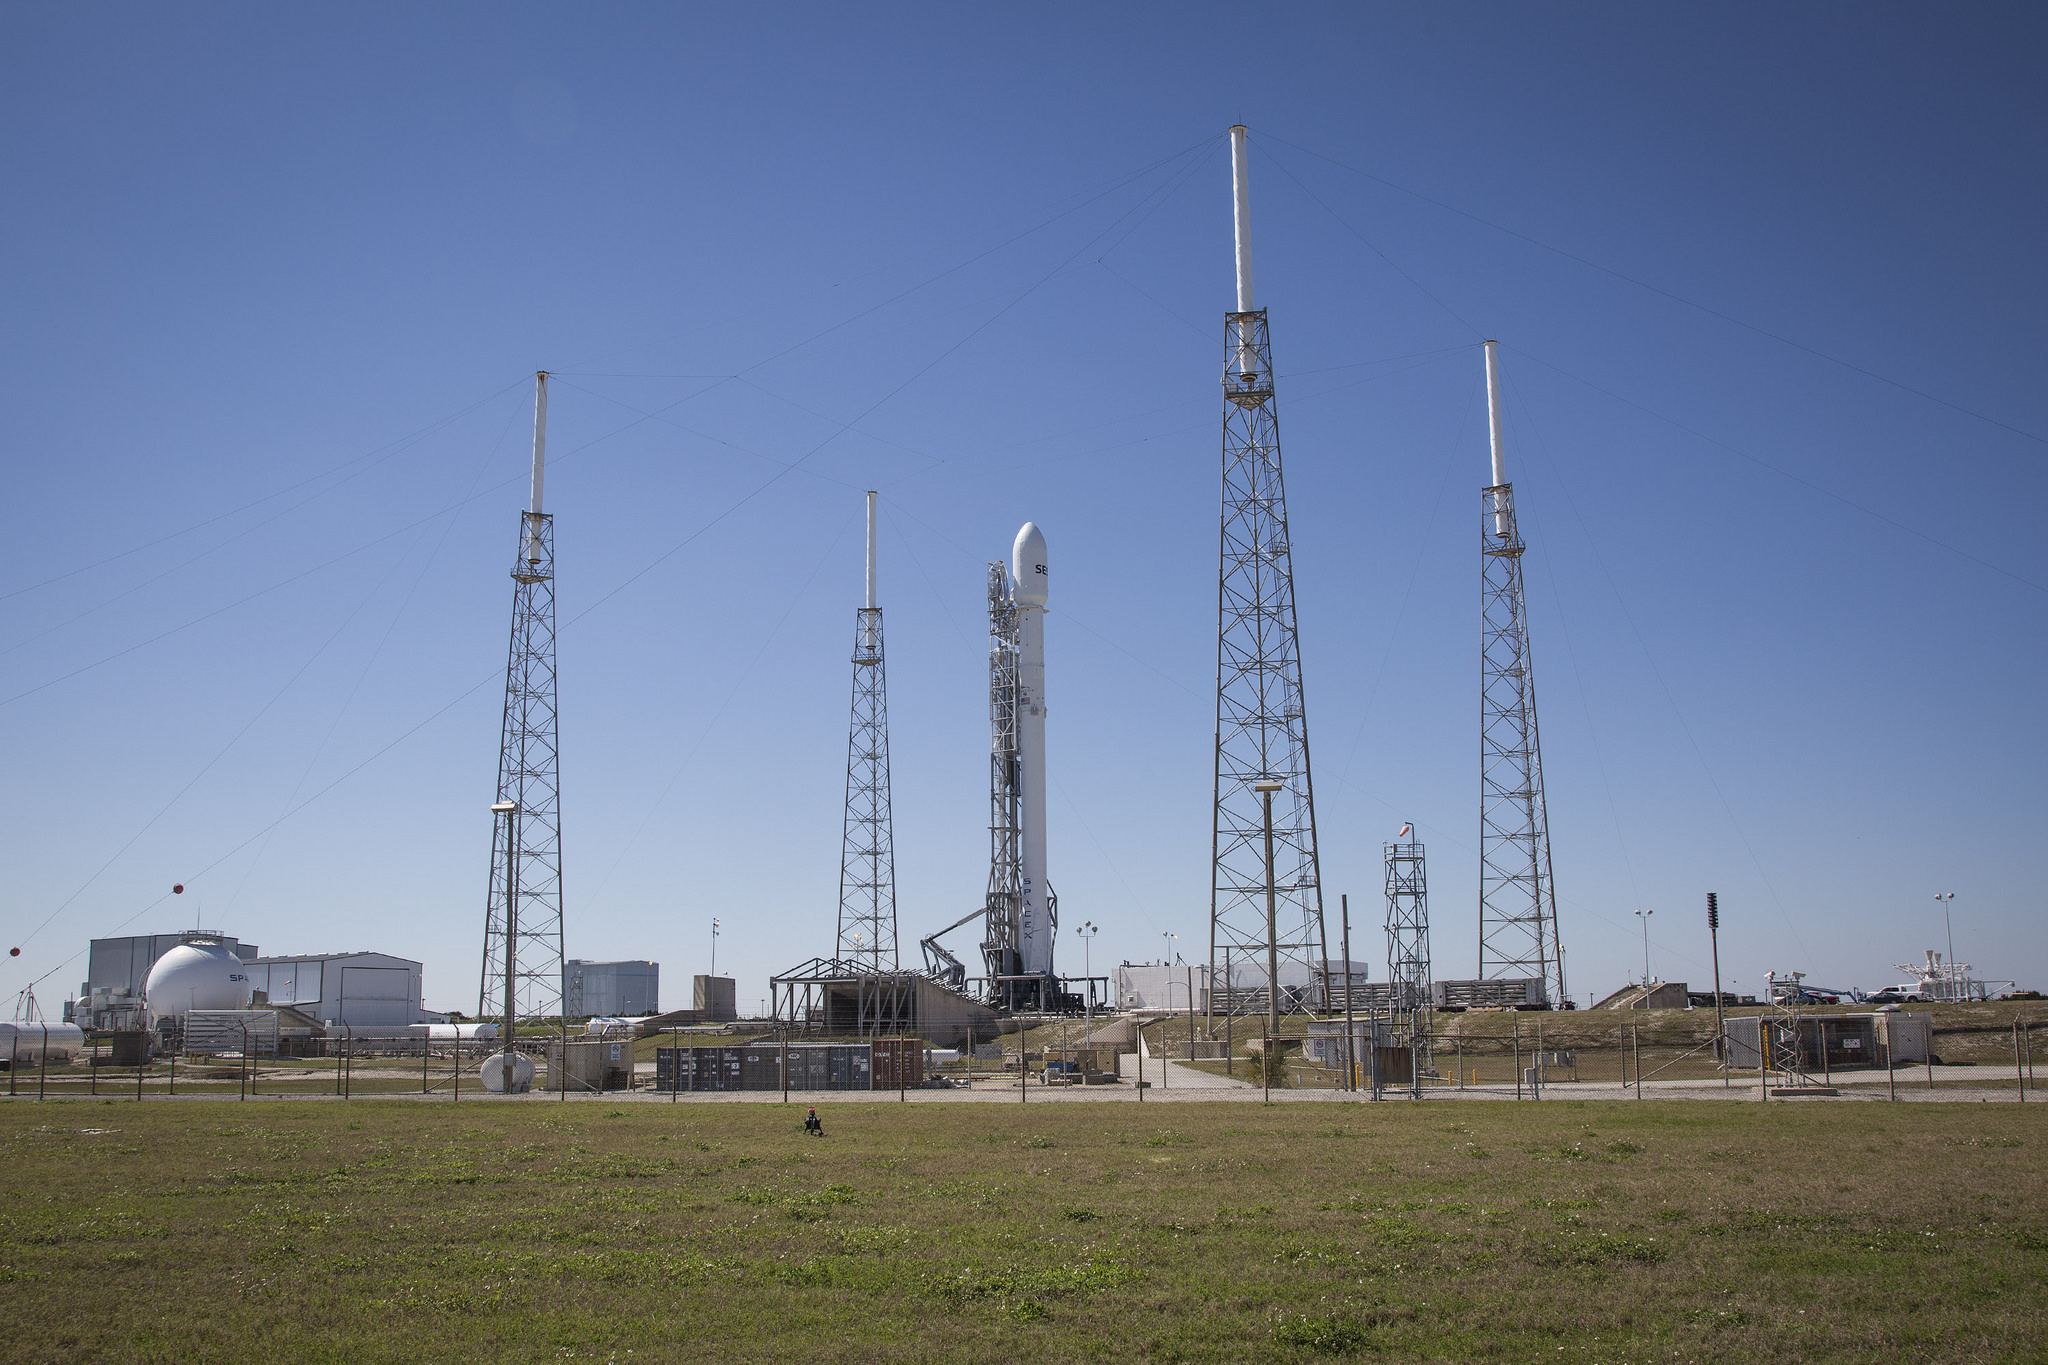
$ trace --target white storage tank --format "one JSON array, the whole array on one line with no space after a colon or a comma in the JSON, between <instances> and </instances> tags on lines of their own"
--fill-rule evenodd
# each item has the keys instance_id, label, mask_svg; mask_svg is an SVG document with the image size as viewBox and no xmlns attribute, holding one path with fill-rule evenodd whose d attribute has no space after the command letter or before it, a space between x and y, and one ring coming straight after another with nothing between
<instances>
[{"instance_id":1,"label":"white storage tank","mask_svg":"<svg viewBox=\"0 0 2048 1365\"><path fill-rule=\"evenodd\" d=\"M19 1070L42 1066L44 1049L47 1043L49 1065L54 1066L69 1065L84 1049L84 1034L77 1025L63 1023L0 1023L0 1064L11 1064Z\"/></svg>"},{"instance_id":2,"label":"white storage tank","mask_svg":"<svg viewBox=\"0 0 2048 1365\"><path fill-rule=\"evenodd\" d=\"M213 938L191 938L163 954L150 969L145 986L145 1000L151 1021L182 1017L191 1010L240 1010L246 1008L251 998L251 979L246 965L223 941Z\"/></svg>"}]
</instances>

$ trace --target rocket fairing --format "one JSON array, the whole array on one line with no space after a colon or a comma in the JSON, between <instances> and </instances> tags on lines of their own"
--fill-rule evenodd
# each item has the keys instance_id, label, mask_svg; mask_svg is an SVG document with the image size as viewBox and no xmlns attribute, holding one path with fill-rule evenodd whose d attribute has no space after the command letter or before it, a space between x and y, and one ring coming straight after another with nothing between
<instances>
[{"instance_id":1,"label":"rocket fairing","mask_svg":"<svg viewBox=\"0 0 2048 1365\"><path fill-rule=\"evenodd\" d=\"M1047 900L1045 814L1045 672L1043 619L1047 596L1047 553L1044 537L1034 523L1027 522L1016 535L1011 556L1012 600L1018 611L1018 690L1016 716L1021 827L1021 899L1019 933L1019 970L1024 973L1050 975L1053 969L1053 928Z\"/></svg>"}]
</instances>

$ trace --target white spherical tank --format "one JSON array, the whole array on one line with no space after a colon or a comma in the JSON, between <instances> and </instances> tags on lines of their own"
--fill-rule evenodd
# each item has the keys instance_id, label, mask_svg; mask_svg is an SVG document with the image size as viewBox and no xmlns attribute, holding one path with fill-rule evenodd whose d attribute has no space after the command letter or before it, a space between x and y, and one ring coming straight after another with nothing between
<instances>
[{"instance_id":1,"label":"white spherical tank","mask_svg":"<svg viewBox=\"0 0 2048 1365\"><path fill-rule=\"evenodd\" d=\"M251 997L251 981L246 967L229 948L215 940L196 940L179 944L160 957L150 970L145 986L145 1000L151 1019L183 1016L189 1010L238 1010L246 1007Z\"/></svg>"}]
</instances>

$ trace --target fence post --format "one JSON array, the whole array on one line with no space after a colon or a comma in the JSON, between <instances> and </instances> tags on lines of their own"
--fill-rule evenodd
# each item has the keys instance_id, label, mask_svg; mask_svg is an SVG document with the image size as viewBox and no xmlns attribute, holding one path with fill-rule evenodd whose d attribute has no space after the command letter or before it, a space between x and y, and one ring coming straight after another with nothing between
<instances>
[{"instance_id":1,"label":"fence post","mask_svg":"<svg viewBox=\"0 0 2048 1365\"><path fill-rule=\"evenodd\" d=\"M43 1046L40 1061L38 1095L38 1101L42 1100L45 1096L47 1073L47 1059L48 1049L47 1045L48 1033L47 1023L42 1023Z\"/></svg>"},{"instance_id":2,"label":"fence post","mask_svg":"<svg viewBox=\"0 0 2048 1365\"><path fill-rule=\"evenodd\" d=\"M94 1037L90 1079L90 1093L96 1096L97 1092L97 1073L99 1068L100 1050L100 1038Z\"/></svg>"},{"instance_id":3,"label":"fence post","mask_svg":"<svg viewBox=\"0 0 2048 1365\"><path fill-rule=\"evenodd\" d=\"M2020 1024L2016 1016L2013 1028L2013 1043L2015 1060L2016 1080L2018 1088L2018 1101L2024 1104L2026 1097L2026 1079L2021 1048Z\"/></svg>"}]
</instances>

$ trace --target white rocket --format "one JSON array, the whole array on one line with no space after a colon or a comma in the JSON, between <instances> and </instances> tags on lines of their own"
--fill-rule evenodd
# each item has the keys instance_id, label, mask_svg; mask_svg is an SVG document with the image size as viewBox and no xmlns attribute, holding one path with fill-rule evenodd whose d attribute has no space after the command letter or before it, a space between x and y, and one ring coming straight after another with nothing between
<instances>
[{"instance_id":1,"label":"white rocket","mask_svg":"<svg viewBox=\"0 0 2048 1365\"><path fill-rule=\"evenodd\" d=\"M1021 902L1019 937L1020 973L1050 975L1053 968L1053 927L1047 903L1045 813L1045 673L1043 619L1047 596L1046 540L1034 523L1027 522L1016 535L1011 558L1012 601L1018 612L1019 655L1018 659L1017 736L1022 837Z\"/></svg>"}]
</instances>

